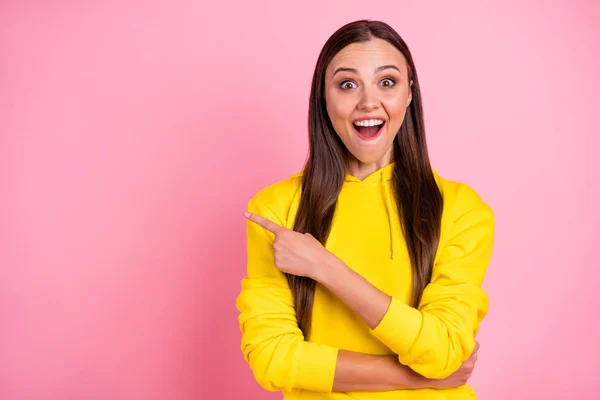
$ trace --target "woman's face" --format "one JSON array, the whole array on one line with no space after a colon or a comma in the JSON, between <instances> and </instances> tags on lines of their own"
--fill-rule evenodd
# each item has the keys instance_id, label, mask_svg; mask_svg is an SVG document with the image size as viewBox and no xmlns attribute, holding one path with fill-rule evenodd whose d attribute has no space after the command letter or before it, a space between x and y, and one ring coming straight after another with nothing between
<instances>
[{"instance_id":1,"label":"woman's face","mask_svg":"<svg viewBox=\"0 0 600 400\"><path fill-rule=\"evenodd\" d=\"M328 115L336 132L352 155L362 163L381 163L386 164L391 160L392 144L405 116L406 110L413 98L409 85L407 63L402 53L389 43L381 39L375 38L367 42L350 44L339 52L328 65L325 76L325 96Z\"/></svg>"}]
</instances>

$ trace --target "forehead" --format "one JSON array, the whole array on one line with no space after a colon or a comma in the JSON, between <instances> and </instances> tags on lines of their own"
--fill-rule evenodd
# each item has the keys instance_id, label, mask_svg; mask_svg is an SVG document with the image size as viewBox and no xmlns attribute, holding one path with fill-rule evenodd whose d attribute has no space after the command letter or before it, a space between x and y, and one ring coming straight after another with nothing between
<instances>
[{"instance_id":1,"label":"forehead","mask_svg":"<svg viewBox=\"0 0 600 400\"><path fill-rule=\"evenodd\" d=\"M334 57L328 66L326 74L331 75L339 67L354 68L360 72L371 73L378 67L384 65L396 65L402 72L407 70L406 61L402 53L391 44L381 39L375 38L366 42L353 43L345 47L338 53Z\"/></svg>"}]
</instances>

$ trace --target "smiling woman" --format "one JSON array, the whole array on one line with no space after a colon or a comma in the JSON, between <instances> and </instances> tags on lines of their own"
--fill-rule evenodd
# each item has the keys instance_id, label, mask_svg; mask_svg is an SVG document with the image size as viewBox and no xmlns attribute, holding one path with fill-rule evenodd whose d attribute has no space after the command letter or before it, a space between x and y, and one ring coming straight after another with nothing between
<instances>
[{"instance_id":1,"label":"smiling woman","mask_svg":"<svg viewBox=\"0 0 600 400\"><path fill-rule=\"evenodd\" d=\"M374 38L366 42L358 42L350 44L335 55L326 69L325 78L327 112L334 129L352 156L351 164L353 169L358 172L357 162L365 164L389 163L391 158L392 144L406 114L406 110L412 99L411 84L408 78L408 68L406 60L400 51L387 41L378 38Z\"/></svg>"},{"instance_id":2,"label":"smiling woman","mask_svg":"<svg viewBox=\"0 0 600 400\"><path fill-rule=\"evenodd\" d=\"M475 365L478 346L475 336L488 309L488 298L481 285L493 250L494 215L488 205L466 184L444 179L431 168L426 143L420 90L416 69L407 45L390 26L382 22L361 20L345 25L332 35L322 48L313 77L309 107L309 156L303 171L261 190L249 201L247 214L248 266L237 301L242 339L241 349L259 384L269 391L282 391L286 399L462 399L476 396L467 382Z\"/></svg>"}]
</instances>

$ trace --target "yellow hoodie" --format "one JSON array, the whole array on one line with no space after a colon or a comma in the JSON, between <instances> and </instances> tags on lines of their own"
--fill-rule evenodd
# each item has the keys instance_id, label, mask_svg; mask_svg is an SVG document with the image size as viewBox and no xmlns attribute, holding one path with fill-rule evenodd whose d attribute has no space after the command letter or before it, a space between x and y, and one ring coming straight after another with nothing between
<instances>
[{"instance_id":1,"label":"yellow hoodie","mask_svg":"<svg viewBox=\"0 0 600 400\"><path fill-rule=\"evenodd\" d=\"M247 221L247 275L242 281L242 288L236 302L242 335L241 349L258 383L267 391L283 391L285 400L310 399L370 400L389 399L475 399L475 393L469 385L450 389L420 389L377 392L332 392L338 349L371 354L397 354L401 362L427 378L441 378L450 375L469 357L475 345L474 337L488 309L488 298L481 286L492 252L494 225L493 212L472 188L464 184L443 179L434 170L434 176L444 198L440 243L435 259L431 282L424 291L418 310L408 305L411 297L411 266L395 203L391 192L393 162L361 180L347 174L338 202L326 248L375 286L392 297L391 304L378 326L372 329L324 286L318 283L315 294L310 339L306 340L298 327L292 294L285 277L274 265L272 249L274 235L252 222ZM301 173L264 188L249 201L248 210L292 230L300 199Z\"/></svg>"}]
</instances>

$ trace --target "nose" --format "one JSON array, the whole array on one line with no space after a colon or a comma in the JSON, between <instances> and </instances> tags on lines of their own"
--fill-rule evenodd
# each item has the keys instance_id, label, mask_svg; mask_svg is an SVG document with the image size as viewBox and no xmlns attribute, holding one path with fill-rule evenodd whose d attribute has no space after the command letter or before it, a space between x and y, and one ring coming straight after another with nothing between
<instances>
[{"instance_id":1,"label":"nose","mask_svg":"<svg viewBox=\"0 0 600 400\"><path fill-rule=\"evenodd\" d=\"M376 90L372 89L368 87L365 87L362 92L362 95L359 102L357 106L361 111L369 112L378 108L379 108L380 104L377 94Z\"/></svg>"}]
</instances>

